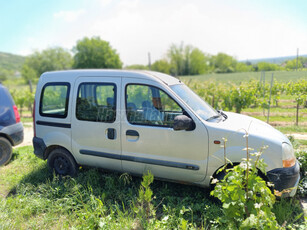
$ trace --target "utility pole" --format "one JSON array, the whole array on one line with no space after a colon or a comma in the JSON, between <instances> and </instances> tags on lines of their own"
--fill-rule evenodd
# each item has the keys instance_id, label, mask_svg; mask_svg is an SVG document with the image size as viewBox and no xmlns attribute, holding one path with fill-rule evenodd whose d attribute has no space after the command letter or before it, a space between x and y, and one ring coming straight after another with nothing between
<instances>
[{"instance_id":1,"label":"utility pole","mask_svg":"<svg viewBox=\"0 0 307 230\"><path fill-rule=\"evenodd\" d=\"M149 51L148 53L148 67L150 71L151 69L151 55Z\"/></svg>"},{"instance_id":2,"label":"utility pole","mask_svg":"<svg viewBox=\"0 0 307 230\"><path fill-rule=\"evenodd\" d=\"M274 73L272 73L271 83L270 88L270 94L268 104L268 112L267 119L267 123L269 123L270 112L271 102L272 89L273 83L273 79Z\"/></svg>"}]
</instances>

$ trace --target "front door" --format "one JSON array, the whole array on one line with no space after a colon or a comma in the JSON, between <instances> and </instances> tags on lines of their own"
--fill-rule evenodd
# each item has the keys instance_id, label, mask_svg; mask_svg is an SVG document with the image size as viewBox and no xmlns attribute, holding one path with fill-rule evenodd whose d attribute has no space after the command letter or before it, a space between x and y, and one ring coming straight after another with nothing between
<instances>
[{"instance_id":1,"label":"front door","mask_svg":"<svg viewBox=\"0 0 307 230\"><path fill-rule=\"evenodd\" d=\"M186 110L182 104L175 99L176 97L172 92L167 89L167 85L163 90L160 85L153 81L128 78L122 78L122 87L123 91L122 96L122 110L126 111L122 117L122 127L121 131L122 141L122 164L123 170L135 173L144 173L149 170L153 173L155 177L185 182L200 182L206 177L208 146L208 135L205 127L201 122L197 122L197 118L190 112ZM190 116L195 121L195 129L191 131L176 131L172 128L175 116L183 114Z\"/></svg>"},{"instance_id":2,"label":"front door","mask_svg":"<svg viewBox=\"0 0 307 230\"><path fill-rule=\"evenodd\" d=\"M73 108L72 121L72 147L74 155L79 163L81 164L105 168L115 170L121 170L121 151L120 128L120 102L119 93L121 85L121 78L111 77L81 77L76 80L75 85Z\"/></svg>"}]
</instances>

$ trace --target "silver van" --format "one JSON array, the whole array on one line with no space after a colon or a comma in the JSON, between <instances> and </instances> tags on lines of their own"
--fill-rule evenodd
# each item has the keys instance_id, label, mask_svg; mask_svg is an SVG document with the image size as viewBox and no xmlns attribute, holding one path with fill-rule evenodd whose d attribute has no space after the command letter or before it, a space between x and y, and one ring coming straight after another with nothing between
<instances>
[{"instance_id":1,"label":"silver van","mask_svg":"<svg viewBox=\"0 0 307 230\"><path fill-rule=\"evenodd\" d=\"M295 194L300 177L299 172L299 166L294 154L293 148L287 137L266 123L250 117L229 112L218 112L210 106L178 79L162 73L145 71L99 70L72 70L43 73L39 80L35 97L34 130L34 136L33 140L34 152L38 157L47 160L49 166L59 175L76 175L79 165L84 165L140 175L150 170L156 178L208 187L212 177L218 177L217 170L224 165L224 151L220 146L223 138L227 137L227 156L234 164L239 163L246 153L242 150L245 146L244 133L243 129L248 130L249 136L249 146L258 149L264 145L269 145L262 157L268 166L266 179L274 183L276 191L287 191L287 195L291 196Z\"/></svg>"}]
</instances>

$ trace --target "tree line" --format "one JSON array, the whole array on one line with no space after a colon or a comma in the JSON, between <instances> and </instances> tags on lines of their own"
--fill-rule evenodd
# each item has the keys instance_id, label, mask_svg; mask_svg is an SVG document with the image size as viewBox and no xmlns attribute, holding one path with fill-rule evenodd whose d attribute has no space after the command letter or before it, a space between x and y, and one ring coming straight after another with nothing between
<instances>
[{"instance_id":1,"label":"tree line","mask_svg":"<svg viewBox=\"0 0 307 230\"><path fill-rule=\"evenodd\" d=\"M141 69L149 69L170 74L175 76L194 75L209 73L222 73L245 72L288 70L307 68L307 57L298 57L298 63L296 59L286 61L280 65L266 62L260 62L256 64L252 64L250 61L242 62L238 61L235 57L222 53L218 53L217 55L213 55L206 53L195 47L182 43L178 45L172 44L168 50L165 58L156 61L150 66L132 65L125 68L132 69L136 68Z\"/></svg>"},{"instance_id":2,"label":"tree line","mask_svg":"<svg viewBox=\"0 0 307 230\"><path fill-rule=\"evenodd\" d=\"M75 56L72 56L70 51L60 47L50 48L46 49L40 52L37 51L27 57L21 71L22 76L26 81L33 80L37 79L41 74L48 71L59 70L73 69L94 68L113 68L122 69L122 63L119 56L116 50L112 48L109 42L105 41L98 37L88 38L86 37L81 40L77 41L76 46L72 50Z\"/></svg>"},{"instance_id":3,"label":"tree line","mask_svg":"<svg viewBox=\"0 0 307 230\"><path fill-rule=\"evenodd\" d=\"M219 53L216 55L210 55L191 45L181 44L172 44L167 51L165 57L156 61L150 65L132 65L124 67L126 69L148 69L166 73L175 76L192 75L196 75L208 73L227 73L238 72L261 71L289 70L297 68L304 68L307 62L307 58L300 57L297 65L296 60L290 60L280 65L262 62L253 65L249 62L239 62L236 58L224 53ZM103 40L99 37L94 37L90 38L86 37L78 41L70 53L70 51L60 47L49 48L42 51L37 51L32 54L27 56L21 70L22 77L27 81L37 79L43 72L57 70L73 69L96 68L123 69L123 64L117 51L111 46L109 42Z\"/></svg>"}]
</instances>

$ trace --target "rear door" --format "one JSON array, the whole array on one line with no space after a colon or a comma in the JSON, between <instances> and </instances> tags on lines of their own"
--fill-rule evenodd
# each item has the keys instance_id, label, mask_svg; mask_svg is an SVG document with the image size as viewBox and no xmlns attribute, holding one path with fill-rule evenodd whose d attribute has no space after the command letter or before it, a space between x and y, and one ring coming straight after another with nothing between
<instances>
[{"instance_id":1,"label":"rear door","mask_svg":"<svg viewBox=\"0 0 307 230\"><path fill-rule=\"evenodd\" d=\"M121 151L120 128L120 99L119 95L121 84L121 77L79 77L75 83L75 89L73 95L74 100L72 110L72 146L73 152L78 162L81 164L105 168L115 170L121 170Z\"/></svg>"}]
</instances>

